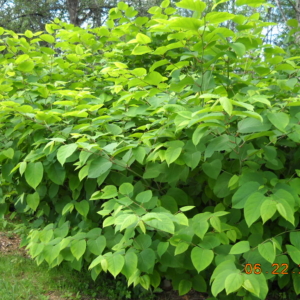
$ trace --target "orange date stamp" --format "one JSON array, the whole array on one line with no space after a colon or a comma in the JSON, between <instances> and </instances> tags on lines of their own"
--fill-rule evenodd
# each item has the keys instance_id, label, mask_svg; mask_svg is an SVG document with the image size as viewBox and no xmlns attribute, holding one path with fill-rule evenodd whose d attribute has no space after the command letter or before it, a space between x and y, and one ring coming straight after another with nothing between
<instances>
[{"instance_id":1,"label":"orange date stamp","mask_svg":"<svg viewBox=\"0 0 300 300\"><path fill-rule=\"evenodd\" d=\"M270 273L276 275L287 275L291 273L292 274L300 274L300 269L298 273L294 271L289 273L288 272L289 265L285 263L280 264L276 263L273 263L272 266L273 270ZM252 264L248 263L244 266L244 270L246 274L255 274L268 273L270 272L263 272L262 267L261 269L261 264ZM300 265L298 265L299 266L300 268Z\"/></svg>"}]
</instances>

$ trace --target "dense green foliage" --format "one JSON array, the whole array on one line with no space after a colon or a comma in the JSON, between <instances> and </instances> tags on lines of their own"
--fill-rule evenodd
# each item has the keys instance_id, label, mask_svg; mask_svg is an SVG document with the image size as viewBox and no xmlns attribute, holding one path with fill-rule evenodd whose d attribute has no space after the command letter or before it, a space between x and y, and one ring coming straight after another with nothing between
<instances>
[{"instance_id":1,"label":"dense green foliage","mask_svg":"<svg viewBox=\"0 0 300 300\"><path fill-rule=\"evenodd\" d=\"M182 296L191 289L210 293L218 299L265 299L269 290L282 290L293 300L300 291L300 234L297 229L299 223L300 165L300 108L297 57L291 57L280 47L263 43L262 29L270 24L260 20L258 13L248 16L205 10L205 3L197 0L183 0L176 5L193 11L193 17L180 17L166 0L160 6L151 8L152 19L135 17L136 12L121 1L110 13L108 26L85 30L56 20L46 26L47 33L26 31L24 35L0 28L1 39L0 160L0 214L6 214L12 207L22 216L34 219L33 228L24 243L39 265L45 260L52 268L64 262L77 270L88 264L94 280L102 270L116 276L121 272L130 284L157 288L163 276L169 279ZM236 27L234 31L220 25L231 19Z\"/></svg>"}]
</instances>

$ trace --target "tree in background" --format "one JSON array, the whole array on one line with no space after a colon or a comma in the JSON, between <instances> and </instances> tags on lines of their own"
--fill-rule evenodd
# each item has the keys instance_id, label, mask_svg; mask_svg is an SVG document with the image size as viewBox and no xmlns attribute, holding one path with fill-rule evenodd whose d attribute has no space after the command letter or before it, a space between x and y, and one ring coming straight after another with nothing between
<instances>
[{"instance_id":1,"label":"tree in background","mask_svg":"<svg viewBox=\"0 0 300 300\"><path fill-rule=\"evenodd\" d=\"M7 26L19 25L20 27L25 26L34 26L38 23L42 23L43 18L54 18L60 16L65 18L65 20L77 26L81 26L84 22L91 21L91 27L101 26L106 17L108 10L117 6L118 0L44 0L40 1L36 0L31 0L27 1L21 0L0 0L0 15L1 19L0 24L4 24ZM300 0L269 0L267 5L260 7L260 12L265 9L265 13L266 21L277 21L281 23L292 18L297 18L298 22L300 19ZM217 3L222 11L225 10L232 13L242 11L247 14L254 12L248 7L243 6L242 9L237 9L237 6L243 5L245 1L241 0L216 1L206 0L208 10ZM133 6L137 9L140 15L145 16L149 8L160 4L160 0L133 0L129 1L125 1L128 5ZM252 5L255 9L255 0ZM173 0L171 4L179 1ZM272 7L267 7L269 3Z\"/></svg>"},{"instance_id":2,"label":"tree in background","mask_svg":"<svg viewBox=\"0 0 300 300\"><path fill-rule=\"evenodd\" d=\"M118 0L15 0L0 0L0 26L18 32L25 32L26 30L37 31L44 30L45 24L50 23L54 18L58 18L65 22L67 22L79 27L84 27L89 26L93 28L104 25L108 17L109 10L117 6ZM238 13L249 16L255 13L259 12L263 21L268 22L277 23L277 26L271 25L266 32L265 43L288 43L284 38L288 33L296 35L294 40L299 41L298 30L292 30L288 20L295 19L300 23L300 0L268 0L265 5L256 5L257 1L253 0L251 6L245 6L245 0L219 0L221 1L206 0L207 6L206 13L210 11L213 6L217 6L216 10L222 11L226 11L233 14ZM138 12L138 16L145 16L150 17L148 11L150 7L159 6L162 0L131 0L125 2L129 5L134 7ZM231 29L234 29L233 21L231 20L223 25ZM191 16L191 12L184 9L180 9L181 14L187 16ZM170 5L174 7L178 0L173 0Z\"/></svg>"},{"instance_id":3,"label":"tree in background","mask_svg":"<svg viewBox=\"0 0 300 300\"><path fill-rule=\"evenodd\" d=\"M93 28L98 27L104 24L107 18L110 9L116 7L119 1L115 0L47 0L0 0L0 26L12 30L19 32L23 32L27 30L35 31L44 30L45 24L50 23L55 17L80 27L87 25ZM131 0L126 3L138 10L140 16L145 16L149 14L147 12L150 7L160 4L160 0Z\"/></svg>"}]
</instances>

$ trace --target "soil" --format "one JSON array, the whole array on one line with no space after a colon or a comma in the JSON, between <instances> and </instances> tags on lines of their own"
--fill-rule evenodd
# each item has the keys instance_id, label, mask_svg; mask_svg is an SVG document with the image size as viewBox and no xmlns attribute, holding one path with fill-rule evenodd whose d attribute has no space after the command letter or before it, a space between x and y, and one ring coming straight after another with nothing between
<instances>
[{"instance_id":1,"label":"soil","mask_svg":"<svg viewBox=\"0 0 300 300\"><path fill-rule=\"evenodd\" d=\"M15 234L9 233L10 234L6 233L0 232L0 252L2 255L5 254L9 255L10 254L16 254L20 255L24 257L30 258L30 257L26 251L25 248L19 248L20 243L21 239Z\"/></svg>"}]
</instances>

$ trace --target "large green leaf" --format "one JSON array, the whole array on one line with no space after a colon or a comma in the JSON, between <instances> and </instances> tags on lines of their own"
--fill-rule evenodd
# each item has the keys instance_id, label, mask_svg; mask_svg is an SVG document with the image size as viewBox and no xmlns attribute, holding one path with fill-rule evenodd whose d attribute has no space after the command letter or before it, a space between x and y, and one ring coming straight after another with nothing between
<instances>
[{"instance_id":1,"label":"large green leaf","mask_svg":"<svg viewBox=\"0 0 300 300\"><path fill-rule=\"evenodd\" d=\"M128 216L127 216L123 222L121 226L120 231L122 231L130 226L135 225L139 222L139 218L135 215L133 214Z\"/></svg>"},{"instance_id":2,"label":"large green leaf","mask_svg":"<svg viewBox=\"0 0 300 300\"><path fill-rule=\"evenodd\" d=\"M71 245L70 249L72 253L76 259L77 260L78 260L82 257L85 252L86 248L86 242L83 238L83 240L74 240Z\"/></svg>"},{"instance_id":3,"label":"large green leaf","mask_svg":"<svg viewBox=\"0 0 300 300\"><path fill-rule=\"evenodd\" d=\"M51 164L49 168L45 170L48 176L51 181L58 185L62 185L64 182L66 175L66 170L57 162L53 163L55 164Z\"/></svg>"},{"instance_id":4,"label":"large green leaf","mask_svg":"<svg viewBox=\"0 0 300 300\"><path fill-rule=\"evenodd\" d=\"M2 151L2 155L3 153L7 158L12 159L14 155L14 150L13 148L9 148L7 149Z\"/></svg>"},{"instance_id":5,"label":"large green leaf","mask_svg":"<svg viewBox=\"0 0 300 300\"><path fill-rule=\"evenodd\" d=\"M133 49L132 54L133 55L142 55L148 53L152 51L151 48L150 48L147 46L140 46L138 45Z\"/></svg>"},{"instance_id":6,"label":"large green leaf","mask_svg":"<svg viewBox=\"0 0 300 300\"><path fill-rule=\"evenodd\" d=\"M198 145L202 137L203 137L207 130L207 128L200 126L198 126L194 132L192 138L193 143L196 147Z\"/></svg>"},{"instance_id":7,"label":"large green leaf","mask_svg":"<svg viewBox=\"0 0 300 300\"><path fill-rule=\"evenodd\" d=\"M26 181L29 185L35 189L41 182L43 177L43 173L44 169L43 168L43 164L40 162L35 162L37 163L32 162L28 164L25 171L25 177Z\"/></svg>"},{"instance_id":8,"label":"large green leaf","mask_svg":"<svg viewBox=\"0 0 300 300\"><path fill-rule=\"evenodd\" d=\"M173 234L174 234L174 225L171 219L162 213L148 213L142 217L141 220L142 220L146 223L145 224L157 229Z\"/></svg>"},{"instance_id":9,"label":"large green leaf","mask_svg":"<svg viewBox=\"0 0 300 300\"><path fill-rule=\"evenodd\" d=\"M294 210L290 205L288 202L283 199L281 199L277 202L276 206L277 210L283 218L290 222L293 226L295 221L294 214Z\"/></svg>"},{"instance_id":10,"label":"large green leaf","mask_svg":"<svg viewBox=\"0 0 300 300\"><path fill-rule=\"evenodd\" d=\"M88 240L87 244L88 250L92 253L96 255L101 255L103 251L106 246L106 238L103 236L99 236L97 239L93 240L92 239Z\"/></svg>"},{"instance_id":11,"label":"large green leaf","mask_svg":"<svg viewBox=\"0 0 300 300\"><path fill-rule=\"evenodd\" d=\"M230 142L230 140L229 136L224 134L211 140L211 141L208 145L205 151L205 157L207 158L211 157L214 152L217 151L229 151L235 147L235 145Z\"/></svg>"},{"instance_id":12,"label":"large green leaf","mask_svg":"<svg viewBox=\"0 0 300 300\"><path fill-rule=\"evenodd\" d=\"M232 274L233 270L229 269L225 270L223 270L218 273L214 279L211 290L214 297L215 297L221 292L225 289L225 282L227 277L231 274Z\"/></svg>"},{"instance_id":13,"label":"large green leaf","mask_svg":"<svg viewBox=\"0 0 300 300\"><path fill-rule=\"evenodd\" d=\"M289 255L294 262L298 265L300 264L300 250L295 247L291 245L286 245L286 248Z\"/></svg>"},{"instance_id":14,"label":"large green leaf","mask_svg":"<svg viewBox=\"0 0 300 300\"><path fill-rule=\"evenodd\" d=\"M239 254L244 253L249 251L250 249L249 241L241 241L232 246L231 250L230 250L229 254Z\"/></svg>"},{"instance_id":15,"label":"large green leaf","mask_svg":"<svg viewBox=\"0 0 300 300\"><path fill-rule=\"evenodd\" d=\"M243 284L244 280L242 274L237 273L233 273L226 277L225 283L225 287L226 293L227 295L238 290Z\"/></svg>"},{"instance_id":16,"label":"large green leaf","mask_svg":"<svg viewBox=\"0 0 300 300\"><path fill-rule=\"evenodd\" d=\"M204 173L211 178L216 179L220 173L222 168L222 164L221 160L217 159L216 159L212 161L208 163L208 162L203 163L202 166Z\"/></svg>"},{"instance_id":17,"label":"large green leaf","mask_svg":"<svg viewBox=\"0 0 300 300\"><path fill-rule=\"evenodd\" d=\"M300 294L300 278L299 274L295 273L296 274L292 274L293 281L293 285L295 293L298 295Z\"/></svg>"},{"instance_id":18,"label":"large green leaf","mask_svg":"<svg viewBox=\"0 0 300 300\"><path fill-rule=\"evenodd\" d=\"M192 282L188 280L186 280L184 279L180 281L179 286L179 296L185 295L186 294L191 290L192 286Z\"/></svg>"},{"instance_id":19,"label":"large green leaf","mask_svg":"<svg viewBox=\"0 0 300 300\"><path fill-rule=\"evenodd\" d=\"M184 29L191 30L198 32L199 26L200 28L203 24L203 22L194 18L180 17L178 17L170 21L170 26L176 28L180 28Z\"/></svg>"},{"instance_id":20,"label":"large green leaf","mask_svg":"<svg viewBox=\"0 0 300 300\"><path fill-rule=\"evenodd\" d=\"M155 71L151 71L153 72L149 72L144 79L144 81L148 83L149 84L154 85L158 85L163 79L163 78L160 73L159 73Z\"/></svg>"},{"instance_id":21,"label":"large green leaf","mask_svg":"<svg viewBox=\"0 0 300 300\"><path fill-rule=\"evenodd\" d=\"M62 146L58 149L57 154L57 158L58 160L61 164L63 166L67 158L71 156L75 151L77 148L77 144L73 143L74 144L70 144Z\"/></svg>"},{"instance_id":22,"label":"large green leaf","mask_svg":"<svg viewBox=\"0 0 300 300\"><path fill-rule=\"evenodd\" d=\"M27 205L32 209L35 211L37 208L40 202L40 197L38 193L36 191L35 193L27 195L26 201L27 199Z\"/></svg>"},{"instance_id":23,"label":"large green leaf","mask_svg":"<svg viewBox=\"0 0 300 300\"><path fill-rule=\"evenodd\" d=\"M290 241L296 248L300 250L300 232L298 231L294 232L290 232L289 237L290 237Z\"/></svg>"},{"instance_id":24,"label":"large green leaf","mask_svg":"<svg viewBox=\"0 0 300 300\"><path fill-rule=\"evenodd\" d=\"M116 278L116 276L120 273L123 268L124 264L124 258L122 255L118 254L113 254L113 255L106 258L107 260L108 267L108 271Z\"/></svg>"},{"instance_id":25,"label":"large green leaf","mask_svg":"<svg viewBox=\"0 0 300 300\"><path fill-rule=\"evenodd\" d=\"M159 243L157 247L157 253L159 256L160 257L166 252L169 246L169 242L159 242Z\"/></svg>"},{"instance_id":26,"label":"large green leaf","mask_svg":"<svg viewBox=\"0 0 300 300\"><path fill-rule=\"evenodd\" d=\"M62 211L62 215L64 215L69 212L72 212L74 208L74 204L69 202L70 203L68 203L63 207Z\"/></svg>"},{"instance_id":27,"label":"large green leaf","mask_svg":"<svg viewBox=\"0 0 300 300\"><path fill-rule=\"evenodd\" d=\"M58 256L60 252L60 246L58 245L46 245L44 248L43 253L43 257L49 265L50 264L58 257Z\"/></svg>"},{"instance_id":28,"label":"large green leaf","mask_svg":"<svg viewBox=\"0 0 300 300\"><path fill-rule=\"evenodd\" d=\"M116 186L112 185L108 185L104 187L102 191L103 191L103 193L100 198L101 199L108 199L116 197L118 194L118 192Z\"/></svg>"},{"instance_id":29,"label":"large green leaf","mask_svg":"<svg viewBox=\"0 0 300 300\"><path fill-rule=\"evenodd\" d=\"M272 264L273 264L274 261L276 256L276 252L273 243L269 242L264 243L260 244L259 243L258 250L261 256Z\"/></svg>"},{"instance_id":30,"label":"large green leaf","mask_svg":"<svg viewBox=\"0 0 300 300\"><path fill-rule=\"evenodd\" d=\"M285 113L281 112L277 112L279 113L268 113L267 116L270 121L275 127L284 132L286 127L289 123L289 115Z\"/></svg>"},{"instance_id":31,"label":"large green leaf","mask_svg":"<svg viewBox=\"0 0 300 300\"><path fill-rule=\"evenodd\" d=\"M228 173L224 172L220 175L219 175L213 188L213 193L219 198L224 198L228 196L231 192L228 188L228 184L231 177L232 176Z\"/></svg>"},{"instance_id":32,"label":"large green leaf","mask_svg":"<svg viewBox=\"0 0 300 300\"><path fill-rule=\"evenodd\" d=\"M138 269L139 269L143 272L152 273L152 271L154 267L155 261L155 257L156 257L155 253L151 248L147 248L139 253L138 258Z\"/></svg>"},{"instance_id":33,"label":"large green leaf","mask_svg":"<svg viewBox=\"0 0 300 300\"><path fill-rule=\"evenodd\" d=\"M173 162L180 156L182 149L181 147L176 147L178 148L172 147L171 147L166 150L165 155L166 161L168 164L169 165Z\"/></svg>"},{"instance_id":34,"label":"large green leaf","mask_svg":"<svg viewBox=\"0 0 300 300\"><path fill-rule=\"evenodd\" d=\"M193 220L192 226L195 233L198 237L199 236L202 240L209 227L208 220L211 214L207 212L206 213L200 214L194 216L192 222Z\"/></svg>"},{"instance_id":35,"label":"large green leaf","mask_svg":"<svg viewBox=\"0 0 300 300\"><path fill-rule=\"evenodd\" d=\"M146 155L146 153L145 148L140 146L140 147L135 148L131 151L133 151L133 154L136 160L141 164L143 164L144 159Z\"/></svg>"},{"instance_id":36,"label":"large green leaf","mask_svg":"<svg viewBox=\"0 0 300 300\"><path fill-rule=\"evenodd\" d=\"M27 167L27 162L21 162L20 165L19 170L21 177L25 171Z\"/></svg>"},{"instance_id":37,"label":"large green leaf","mask_svg":"<svg viewBox=\"0 0 300 300\"><path fill-rule=\"evenodd\" d=\"M107 124L106 127L107 131L108 131L114 135L118 135L122 133L122 128L121 128L118 126L114 124Z\"/></svg>"},{"instance_id":38,"label":"large green leaf","mask_svg":"<svg viewBox=\"0 0 300 300\"><path fill-rule=\"evenodd\" d=\"M89 205L88 201L84 200L83 200L79 202L75 202L75 207L79 214L84 215L82 216L86 217L89 211Z\"/></svg>"},{"instance_id":39,"label":"large green leaf","mask_svg":"<svg viewBox=\"0 0 300 300\"><path fill-rule=\"evenodd\" d=\"M275 213L277 209L276 206L276 201L269 199L268 199L264 201L260 207L260 214L263 221L263 223L264 223L271 218Z\"/></svg>"},{"instance_id":40,"label":"large green leaf","mask_svg":"<svg viewBox=\"0 0 300 300\"><path fill-rule=\"evenodd\" d=\"M139 284L146 290L148 290L150 286L150 276L146 274L144 275L142 275L139 279Z\"/></svg>"},{"instance_id":41,"label":"large green leaf","mask_svg":"<svg viewBox=\"0 0 300 300\"><path fill-rule=\"evenodd\" d=\"M250 181L251 182L247 182L240 187L239 188L235 193L232 198L232 207L236 209L239 209L244 208L246 202L250 195L254 193L258 190L260 185L258 182Z\"/></svg>"},{"instance_id":42,"label":"large green leaf","mask_svg":"<svg viewBox=\"0 0 300 300\"><path fill-rule=\"evenodd\" d=\"M55 39L52 35L48 34L43 34L39 36L41 39L49 43L54 43L55 41Z\"/></svg>"},{"instance_id":43,"label":"large green leaf","mask_svg":"<svg viewBox=\"0 0 300 300\"><path fill-rule=\"evenodd\" d=\"M45 245L42 243L33 243L31 248L30 249L30 254L32 257L33 258L34 258L40 254L43 250Z\"/></svg>"},{"instance_id":44,"label":"large green leaf","mask_svg":"<svg viewBox=\"0 0 300 300\"><path fill-rule=\"evenodd\" d=\"M230 45L234 51L235 51L238 56L243 57L245 53L246 49L246 46L245 48L244 44L236 42L237 43L231 43Z\"/></svg>"},{"instance_id":45,"label":"large green leaf","mask_svg":"<svg viewBox=\"0 0 300 300\"><path fill-rule=\"evenodd\" d=\"M101 263L102 260L105 259L101 254L100 256L99 256L93 260L89 267L89 269L93 269L94 268Z\"/></svg>"},{"instance_id":46,"label":"large green leaf","mask_svg":"<svg viewBox=\"0 0 300 300\"><path fill-rule=\"evenodd\" d=\"M215 12L211 12L207 14L206 15L206 21L213 24L220 23L224 22L225 21L233 19L235 16L236 15L226 12L217 12L213 11Z\"/></svg>"},{"instance_id":47,"label":"large green leaf","mask_svg":"<svg viewBox=\"0 0 300 300\"><path fill-rule=\"evenodd\" d=\"M210 223L213 228L218 232L222 232L222 228L220 219L218 219L220 218L216 216L212 216L209 220L210 220Z\"/></svg>"},{"instance_id":48,"label":"large green leaf","mask_svg":"<svg viewBox=\"0 0 300 300\"><path fill-rule=\"evenodd\" d=\"M107 171L112 167L112 162L108 160L103 157L100 157L93 160L92 161L88 170L88 177L91 178L97 178L103 174Z\"/></svg>"},{"instance_id":49,"label":"large green leaf","mask_svg":"<svg viewBox=\"0 0 300 300\"><path fill-rule=\"evenodd\" d=\"M145 203L151 200L152 196L152 191L150 190L146 190L148 191L144 191L140 193L136 196L136 201L141 203Z\"/></svg>"},{"instance_id":50,"label":"large green leaf","mask_svg":"<svg viewBox=\"0 0 300 300\"><path fill-rule=\"evenodd\" d=\"M176 250L175 248L174 256L178 255L185 252L189 247L189 244L185 242L180 242L180 243L176 245Z\"/></svg>"},{"instance_id":51,"label":"large green leaf","mask_svg":"<svg viewBox=\"0 0 300 300\"><path fill-rule=\"evenodd\" d=\"M177 7L188 9L202 13L206 7L206 3L199 0L183 0L177 3L176 4Z\"/></svg>"},{"instance_id":52,"label":"large green leaf","mask_svg":"<svg viewBox=\"0 0 300 300\"><path fill-rule=\"evenodd\" d=\"M124 265L122 271L123 274L128 278L133 275L137 268L138 260L138 259L137 255L133 252L127 251L125 255L125 260Z\"/></svg>"},{"instance_id":53,"label":"large green leaf","mask_svg":"<svg viewBox=\"0 0 300 300\"><path fill-rule=\"evenodd\" d=\"M168 63L169 61L165 59L164 59L162 60L161 60L154 62L152 66L151 66L149 70L150 70L150 72L155 70L157 68L163 65L169 64Z\"/></svg>"},{"instance_id":54,"label":"large green leaf","mask_svg":"<svg viewBox=\"0 0 300 300\"><path fill-rule=\"evenodd\" d=\"M255 193L250 195L246 201L244 209L244 213L246 222L249 228L260 216L262 214L260 213L260 209L265 199L264 195L261 193L257 192Z\"/></svg>"},{"instance_id":55,"label":"large green leaf","mask_svg":"<svg viewBox=\"0 0 300 300\"><path fill-rule=\"evenodd\" d=\"M220 97L219 100L221 104L221 105L223 108L228 114L229 115L233 114L232 113L233 107L231 102L230 99L229 99L226 97Z\"/></svg>"},{"instance_id":56,"label":"large green leaf","mask_svg":"<svg viewBox=\"0 0 300 300\"><path fill-rule=\"evenodd\" d=\"M125 182L124 184L123 182L119 188L119 191L121 194L128 195L132 193L134 188L131 183Z\"/></svg>"},{"instance_id":57,"label":"large green leaf","mask_svg":"<svg viewBox=\"0 0 300 300\"><path fill-rule=\"evenodd\" d=\"M33 70L34 68L34 62L31 60L29 59L25 61L20 63L18 66L18 70L19 70L23 72L29 72Z\"/></svg>"},{"instance_id":58,"label":"large green leaf","mask_svg":"<svg viewBox=\"0 0 300 300\"><path fill-rule=\"evenodd\" d=\"M260 284L258 277L256 277L256 274L243 274L244 279L243 286L244 289L250 292L258 297L259 297L261 289Z\"/></svg>"},{"instance_id":59,"label":"large green leaf","mask_svg":"<svg viewBox=\"0 0 300 300\"><path fill-rule=\"evenodd\" d=\"M214 256L214 252L211 250L200 248L195 246L191 252L191 259L194 266L198 273L205 269L206 268L212 263Z\"/></svg>"}]
</instances>

